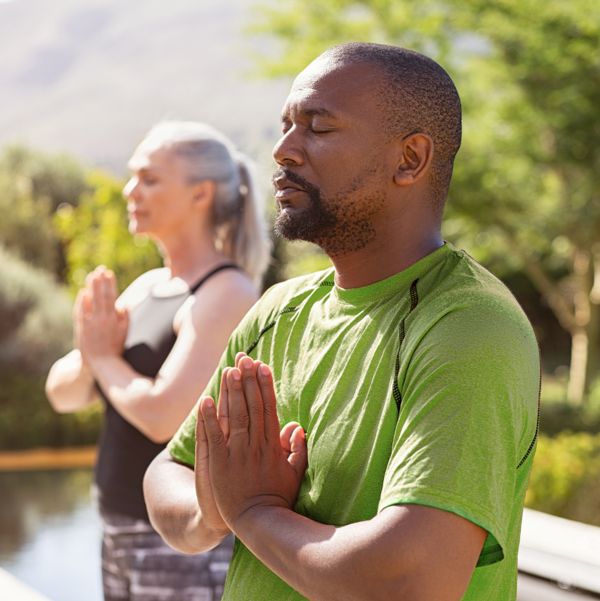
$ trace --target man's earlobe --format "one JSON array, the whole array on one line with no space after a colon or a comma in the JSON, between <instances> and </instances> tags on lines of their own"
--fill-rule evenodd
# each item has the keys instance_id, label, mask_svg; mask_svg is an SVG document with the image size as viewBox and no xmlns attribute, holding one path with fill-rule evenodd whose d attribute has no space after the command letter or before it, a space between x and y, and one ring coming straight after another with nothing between
<instances>
[{"instance_id":1,"label":"man's earlobe","mask_svg":"<svg viewBox=\"0 0 600 601\"><path fill-rule=\"evenodd\" d=\"M394 182L398 185L402 186L411 185L420 180L430 165L434 150L433 145L433 141L429 135L421 133L413 133L403 139L401 145L401 155L394 176Z\"/></svg>"}]
</instances>

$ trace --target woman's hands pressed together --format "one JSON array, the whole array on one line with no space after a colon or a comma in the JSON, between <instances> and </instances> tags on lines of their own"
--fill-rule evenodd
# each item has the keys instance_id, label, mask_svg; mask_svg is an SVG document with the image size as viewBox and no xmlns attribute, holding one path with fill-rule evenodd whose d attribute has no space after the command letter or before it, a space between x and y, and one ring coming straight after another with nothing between
<instances>
[{"instance_id":1,"label":"woman's hands pressed together","mask_svg":"<svg viewBox=\"0 0 600 601\"><path fill-rule=\"evenodd\" d=\"M87 275L85 287L80 290L75 303L74 314L75 346L79 349L84 362L93 369L94 363L104 358L109 357L121 356L126 338L128 326L128 311L116 307L117 291L116 279L112 271L100 266Z\"/></svg>"}]
</instances>

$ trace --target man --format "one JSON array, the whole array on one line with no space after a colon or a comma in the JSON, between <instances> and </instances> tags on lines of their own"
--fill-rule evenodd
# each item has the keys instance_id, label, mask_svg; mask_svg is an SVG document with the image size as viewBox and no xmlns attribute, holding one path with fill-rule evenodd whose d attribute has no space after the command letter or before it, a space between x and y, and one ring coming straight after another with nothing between
<instances>
[{"instance_id":1,"label":"man","mask_svg":"<svg viewBox=\"0 0 600 601\"><path fill-rule=\"evenodd\" d=\"M334 268L279 284L268 291L235 330L219 369L195 411L146 474L146 497L153 523L170 544L189 553L211 548L231 530L238 537L223 599L244 601L297 600L509 601L516 598L516 562L523 502L536 439L539 369L537 346L528 321L507 288L464 253L443 242L440 232L442 212L461 135L460 101L451 79L439 65L422 55L395 47L353 43L333 48L316 59L296 79L282 112L283 133L272 154L279 167L274 177L279 212L275 228L287 238L312 241L321 246L333 261Z\"/></svg>"}]
</instances>

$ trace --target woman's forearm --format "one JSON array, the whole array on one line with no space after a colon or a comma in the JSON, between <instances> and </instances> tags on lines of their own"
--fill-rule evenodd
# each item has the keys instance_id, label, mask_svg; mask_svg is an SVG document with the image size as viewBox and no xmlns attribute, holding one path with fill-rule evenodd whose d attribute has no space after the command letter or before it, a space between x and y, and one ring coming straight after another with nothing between
<instances>
[{"instance_id":1,"label":"woman's forearm","mask_svg":"<svg viewBox=\"0 0 600 601\"><path fill-rule=\"evenodd\" d=\"M100 387L113 406L123 417L154 442L161 443L170 439L179 424L171 416L171 407L162 397L158 390L154 379L143 376L134 370L123 358L116 356L106 356L91 360L91 368Z\"/></svg>"},{"instance_id":2,"label":"woman's forearm","mask_svg":"<svg viewBox=\"0 0 600 601\"><path fill-rule=\"evenodd\" d=\"M79 350L75 349L55 362L50 369L45 386L46 394L53 408L60 413L66 413L81 410L90 404L95 399L94 388L94 377L91 371L82 358Z\"/></svg>"}]
</instances>

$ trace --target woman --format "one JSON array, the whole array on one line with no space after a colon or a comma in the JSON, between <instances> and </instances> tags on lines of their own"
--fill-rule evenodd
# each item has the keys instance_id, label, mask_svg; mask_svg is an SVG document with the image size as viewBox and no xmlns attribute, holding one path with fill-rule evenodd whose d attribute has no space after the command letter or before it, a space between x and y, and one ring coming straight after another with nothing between
<instances>
[{"instance_id":1,"label":"woman","mask_svg":"<svg viewBox=\"0 0 600 601\"><path fill-rule=\"evenodd\" d=\"M47 397L57 412L76 411L92 403L98 392L104 401L106 418L100 441L95 480L103 526L102 568L105 600L219 600L232 542L228 538L219 548L200 556L181 556L165 545L150 525L143 498L142 481L146 467L168 441L192 407L213 372L231 331L258 297L258 286L268 261L269 246L264 221L246 159L234 150L229 140L205 124L187 122L167 122L155 126L137 148L128 164L133 175L125 187L130 233L148 235L160 246L165 266L140 275L118 298L113 272L101 266L89 274L74 306L75 349L52 365L46 384Z\"/></svg>"}]
</instances>

